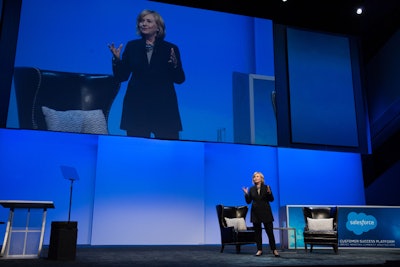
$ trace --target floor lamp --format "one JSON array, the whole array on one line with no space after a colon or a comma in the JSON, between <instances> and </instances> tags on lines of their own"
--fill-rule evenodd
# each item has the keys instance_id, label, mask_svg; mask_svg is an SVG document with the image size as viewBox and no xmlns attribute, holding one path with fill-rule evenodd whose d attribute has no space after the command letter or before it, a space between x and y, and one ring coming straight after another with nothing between
<instances>
[{"instance_id":1,"label":"floor lamp","mask_svg":"<svg viewBox=\"0 0 400 267\"><path fill-rule=\"evenodd\" d=\"M68 166L60 166L60 168L64 178L70 181L70 196L69 203L68 222L59 221L61 222L54 221L52 224L49 249L48 254L48 259L59 260L75 260L76 255L77 235L77 222L71 222L70 219L71 215L72 201L73 185L74 181L79 180L78 174L75 168Z\"/></svg>"},{"instance_id":2,"label":"floor lamp","mask_svg":"<svg viewBox=\"0 0 400 267\"><path fill-rule=\"evenodd\" d=\"M61 165L60 168L64 178L70 181L70 192L69 205L68 218L68 222L70 222L71 213L72 203L73 185L74 181L75 181L79 180L79 176L76 169L73 167Z\"/></svg>"}]
</instances>

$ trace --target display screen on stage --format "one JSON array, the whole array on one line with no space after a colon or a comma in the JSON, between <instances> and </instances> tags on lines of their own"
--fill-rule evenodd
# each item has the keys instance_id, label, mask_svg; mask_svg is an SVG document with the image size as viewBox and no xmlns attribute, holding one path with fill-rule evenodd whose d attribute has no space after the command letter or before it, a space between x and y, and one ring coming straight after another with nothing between
<instances>
[{"instance_id":1,"label":"display screen on stage","mask_svg":"<svg viewBox=\"0 0 400 267\"><path fill-rule=\"evenodd\" d=\"M248 97L245 101L239 101L242 95L249 95L249 83L236 78L238 75L247 79L252 75L259 75L261 81L272 81L267 90L273 90L274 64L273 54L272 21L253 17L142 0L135 1L117 0L113 2L102 0L73 1L31 0L22 0L21 14L15 61L15 68L6 128L46 130L77 133L120 135L199 141L239 143L254 143L254 114L249 111L257 101ZM112 55L108 45L113 43L124 51L129 41L140 38L136 31L137 16L144 9L158 11L165 23L165 41L176 45L185 79L175 81L173 90L168 82L160 92L153 85L172 78L177 73L146 72L148 81L143 88L134 85L145 77L133 71L132 81L126 80L122 81L106 80L113 75ZM272 123L271 127L261 126L277 131L270 91L259 93L265 100L267 111L255 114L256 118L268 117L265 123ZM176 93L176 111L174 105L168 106ZM275 139L271 141L258 141L264 144L277 144ZM154 59L161 52L155 46ZM246 114L239 113L243 109L247 110ZM134 90L143 90L139 94ZM234 125L240 122L242 127ZM243 84L239 89L237 83Z\"/></svg>"},{"instance_id":2,"label":"display screen on stage","mask_svg":"<svg viewBox=\"0 0 400 267\"><path fill-rule=\"evenodd\" d=\"M339 238L339 248L385 248L396 249L400 248L400 242L397 224L400 214L400 207L396 206L344 206L338 205L338 216L337 227ZM302 211L302 206L298 205L287 205L286 210L287 214L288 226L297 229L297 246L304 247L303 233L304 223L304 217ZM291 247L294 246L292 241Z\"/></svg>"}]
</instances>

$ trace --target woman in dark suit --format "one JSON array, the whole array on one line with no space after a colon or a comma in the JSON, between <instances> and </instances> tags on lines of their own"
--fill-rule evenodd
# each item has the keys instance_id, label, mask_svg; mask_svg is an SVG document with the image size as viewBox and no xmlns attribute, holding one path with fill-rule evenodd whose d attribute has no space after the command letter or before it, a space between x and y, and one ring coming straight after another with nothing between
<instances>
[{"instance_id":1,"label":"woman in dark suit","mask_svg":"<svg viewBox=\"0 0 400 267\"><path fill-rule=\"evenodd\" d=\"M269 245L275 257L281 257L276 249L276 245L275 240L273 229L273 223L274 219L270 204L274 199L271 189L269 185L265 185L264 175L260 172L254 172L252 179L253 186L249 188L245 187L242 188L244 193L246 203L248 204L252 203L251 210L251 221L254 227L256 239L257 250L256 256L262 256L262 223L264 226L264 228L269 240Z\"/></svg>"},{"instance_id":2,"label":"woman in dark suit","mask_svg":"<svg viewBox=\"0 0 400 267\"><path fill-rule=\"evenodd\" d=\"M156 138L165 139L179 139L179 133L182 129L181 121L176 93L174 84L182 84L185 80L185 75L183 69L179 50L176 45L164 40L166 34L164 21L160 14L155 11L149 10L144 10L137 16L136 26L137 34L141 36L141 39L133 40L128 42L121 57L122 44L117 47L112 43L109 48L113 55L112 61L113 71L114 75L118 81L122 82L126 81L130 78L123 103L121 123L120 128L126 131L128 136L149 137L152 135Z\"/></svg>"}]
</instances>

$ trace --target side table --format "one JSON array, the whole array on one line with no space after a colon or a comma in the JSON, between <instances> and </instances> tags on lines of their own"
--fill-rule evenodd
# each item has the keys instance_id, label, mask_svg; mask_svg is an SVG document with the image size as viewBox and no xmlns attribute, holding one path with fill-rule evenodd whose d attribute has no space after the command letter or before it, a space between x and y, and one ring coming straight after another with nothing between
<instances>
[{"instance_id":1,"label":"side table","mask_svg":"<svg viewBox=\"0 0 400 267\"><path fill-rule=\"evenodd\" d=\"M275 227L272 229L277 230L280 232L280 236L281 248L282 250L284 248L283 243L284 238L283 233L285 230L287 233L287 244L288 250L290 247L290 241L289 232L292 231L293 231L294 235L294 242L296 252L297 250L297 243L296 228L290 227Z\"/></svg>"}]
</instances>

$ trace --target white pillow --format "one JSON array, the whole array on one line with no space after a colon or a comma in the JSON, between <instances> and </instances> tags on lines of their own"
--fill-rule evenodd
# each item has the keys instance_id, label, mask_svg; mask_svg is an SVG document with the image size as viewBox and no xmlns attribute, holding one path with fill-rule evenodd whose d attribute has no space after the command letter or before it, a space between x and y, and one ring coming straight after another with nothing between
<instances>
[{"instance_id":1,"label":"white pillow","mask_svg":"<svg viewBox=\"0 0 400 267\"><path fill-rule=\"evenodd\" d=\"M228 218L226 217L224 218L228 227L234 227L234 230L239 231L243 231L247 230L246 222L245 222L244 218Z\"/></svg>"},{"instance_id":2,"label":"white pillow","mask_svg":"<svg viewBox=\"0 0 400 267\"><path fill-rule=\"evenodd\" d=\"M307 218L308 226L309 230L314 231L320 231L333 230L333 218L319 219L317 219Z\"/></svg>"},{"instance_id":3,"label":"white pillow","mask_svg":"<svg viewBox=\"0 0 400 267\"><path fill-rule=\"evenodd\" d=\"M77 110L58 111L44 106L42 106L42 110L45 117L45 119L48 130L56 131L69 132L81 133L104 134L108 134L107 125L104 114L101 109L87 111Z\"/></svg>"},{"instance_id":4,"label":"white pillow","mask_svg":"<svg viewBox=\"0 0 400 267\"><path fill-rule=\"evenodd\" d=\"M103 134L108 134L108 132L107 123L104 115L102 110L98 109L97 110L83 111L80 112L84 113L83 126L82 133Z\"/></svg>"}]
</instances>

